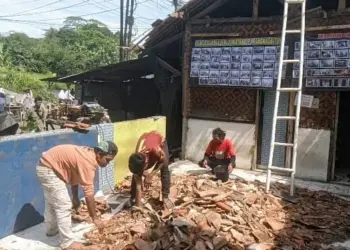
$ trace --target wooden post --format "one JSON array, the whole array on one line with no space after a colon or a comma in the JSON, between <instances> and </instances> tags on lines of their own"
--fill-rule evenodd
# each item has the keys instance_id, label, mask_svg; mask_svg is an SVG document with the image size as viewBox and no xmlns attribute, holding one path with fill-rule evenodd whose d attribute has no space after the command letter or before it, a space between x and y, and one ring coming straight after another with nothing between
<instances>
[{"instance_id":1,"label":"wooden post","mask_svg":"<svg viewBox=\"0 0 350 250\"><path fill-rule=\"evenodd\" d=\"M335 179L335 172L336 156L337 142L338 136L337 138L338 133L339 119L340 98L340 92L336 92L336 108L335 125L333 131L330 133L334 133L333 140L331 143L331 156L330 156L332 160L330 168L330 171L328 171L327 181L331 181Z\"/></svg>"},{"instance_id":2,"label":"wooden post","mask_svg":"<svg viewBox=\"0 0 350 250\"><path fill-rule=\"evenodd\" d=\"M259 6L259 0L253 0L253 16L252 14L253 19L257 19L258 18Z\"/></svg>"},{"instance_id":3,"label":"wooden post","mask_svg":"<svg viewBox=\"0 0 350 250\"><path fill-rule=\"evenodd\" d=\"M120 38L120 42L119 47L120 45L119 52L120 56L119 61L122 62L123 62L124 58L124 50L123 52L124 40L123 36L124 34L124 14L123 16L124 10L124 0L120 0L120 35L119 33Z\"/></svg>"},{"instance_id":4,"label":"wooden post","mask_svg":"<svg viewBox=\"0 0 350 250\"><path fill-rule=\"evenodd\" d=\"M181 159L185 159L186 155L186 148L188 128L188 117L189 109L188 107L190 103L189 84L189 79L191 51L190 47L191 41L191 27L188 23L185 28L185 32L183 38L183 54L182 77L182 83L183 81L182 88L183 103L182 108L183 119L182 128L182 138L181 155Z\"/></svg>"},{"instance_id":5,"label":"wooden post","mask_svg":"<svg viewBox=\"0 0 350 250\"><path fill-rule=\"evenodd\" d=\"M206 15L210 13L214 10L218 8L226 3L230 1L231 0L218 0L214 1L214 3L210 5L205 9L191 18L191 20L193 20L201 18Z\"/></svg>"},{"instance_id":6,"label":"wooden post","mask_svg":"<svg viewBox=\"0 0 350 250\"><path fill-rule=\"evenodd\" d=\"M338 11L341 10L345 10L346 8L346 0L338 0Z\"/></svg>"},{"instance_id":7,"label":"wooden post","mask_svg":"<svg viewBox=\"0 0 350 250\"><path fill-rule=\"evenodd\" d=\"M252 170L256 170L257 169L258 161L259 158L258 153L261 150L258 150L260 139L261 130L260 132L261 126L260 128L261 109L262 92L261 90L257 90L256 93L256 98L255 117L255 144L253 157L251 167Z\"/></svg>"},{"instance_id":8,"label":"wooden post","mask_svg":"<svg viewBox=\"0 0 350 250\"><path fill-rule=\"evenodd\" d=\"M287 135L286 142L289 143L293 143L294 131L294 122L296 121L287 121ZM295 108L294 104L295 100L295 93L290 93L289 96L289 105L288 116L294 116L295 114ZM291 167L292 149L291 147L287 147L286 149L285 158L285 168L289 168Z\"/></svg>"}]
</instances>

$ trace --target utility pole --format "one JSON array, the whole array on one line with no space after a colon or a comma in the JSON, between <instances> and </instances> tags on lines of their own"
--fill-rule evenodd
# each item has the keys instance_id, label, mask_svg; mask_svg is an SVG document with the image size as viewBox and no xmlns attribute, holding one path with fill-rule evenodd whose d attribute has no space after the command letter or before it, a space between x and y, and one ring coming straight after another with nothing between
<instances>
[{"instance_id":1,"label":"utility pole","mask_svg":"<svg viewBox=\"0 0 350 250\"><path fill-rule=\"evenodd\" d=\"M119 60L121 63L124 59L124 26L124 0L120 0L120 51L120 56Z\"/></svg>"},{"instance_id":2,"label":"utility pole","mask_svg":"<svg viewBox=\"0 0 350 250\"><path fill-rule=\"evenodd\" d=\"M132 31L134 23L134 18L135 4L135 0L131 0L130 13L130 14L127 18L127 22L129 26L128 36L127 41L127 47L129 48L131 47ZM130 57L130 53L131 52L127 51L127 58L129 61Z\"/></svg>"},{"instance_id":3,"label":"utility pole","mask_svg":"<svg viewBox=\"0 0 350 250\"><path fill-rule=\"evenodd\" d=\"M177 11L179 7L179 0L173 0L173 4L175 8L175 11Z\"/></svg>"},{"instance_id":4,"label":"utility pole","mask_svg":"<svg viewBox=\"0 0 350 250\"><path fill-rule=\"evenodd\" d=\"M128 20L130 4L130 0L126 0L126 10L125 12L124 29L123 33L124 31L123 39L124 37L124 46L128 46L127 43L128 26L129 26ZM124 55L124 60L126 60L126 52Z\"/></svg>"}]
</instances>

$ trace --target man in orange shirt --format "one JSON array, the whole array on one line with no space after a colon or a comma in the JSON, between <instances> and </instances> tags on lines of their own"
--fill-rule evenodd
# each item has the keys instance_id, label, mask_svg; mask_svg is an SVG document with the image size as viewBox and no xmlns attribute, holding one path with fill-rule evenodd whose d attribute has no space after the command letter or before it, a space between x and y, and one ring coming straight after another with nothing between
<instances>
[{"instance_id":1,"label":"man in orange shirt","mask_svg":"<svg viewBox=\"0 0 350 250\"><path fill-rule=\"evenodd\" d=\"M75 237L72 230L71 221L71 216L72 202L75 209L81 204L78 195L78 184L82 187L89 213L94 223L98 228L102 228L102 223L96 214L94 194L94 179L97 168L107 166L114 158L118 152L118 148L113 142L107 141L102 141L98 146L94 148L72 145L58 145L43 153L36 170L44 192L45 204L45 213L44 215L47 233L46 231L47 236L54 236L59 232L61 249L76 249L84 246L80 243L75 241ZM71 185L73 199L71 200L65 184Z\"/></svg>"},{"instance_id":2,"label":"man in orange shirt","mask_svg":"<svg viewBox=\"0 0 350 250\"><path fill-rule=\"evenodd\" d=\"M167 209L171 209L175 206L169 198L170 182L170 173L168 168L169 160L169 153L167 144L163 136L156 131L152 131L144 134L140 139L136 148L136 153L133 153L129 158L129 170L133 173L131 189L131 198L129 206L136 204L136 206L140 206L142 197L143 186L147 188L151 187L154 176L159 170L161 174L162 196L164 205ZM142 178L144 178L144 186L143 184Z\"/></svg>"},{"instance_id":3,"label":"man in orange shirt","mask_svg":"<svg viewBox=\"0 0 350 250\"><path fill-rule=\"evenodd\" d=\"M226 132L219 128L213 129L212 136L213 138L208 145L204 155L204 160L200 161L200 166L208 168L211 168L213 173L215 168L220 165L227 166L230 174L236 165L235 160L236 162L236 153L232 142L230 139L226 139Z\"/></svg>"}]
</instances>

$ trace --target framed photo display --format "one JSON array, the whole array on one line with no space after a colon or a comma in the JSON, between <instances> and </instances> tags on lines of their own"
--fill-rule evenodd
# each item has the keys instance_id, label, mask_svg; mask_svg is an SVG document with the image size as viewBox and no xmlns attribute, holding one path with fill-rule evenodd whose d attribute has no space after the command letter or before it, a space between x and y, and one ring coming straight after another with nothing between
<instances>
[{"instance_id":1,"label":"framed photo display","mask_svg":"<svg viewBox=\"0 0 350 250\"><path fill-rule=\"evenodd\" d=\"M337 33L335 34L320 34L313 38L309 38L305 43L304 48L305 48L304 59L304 66L305 88L324 89L335 89L342 90L340 89L350 88L350 33ZM300 42L296 42L294 48L294 59L300 59ZM293 78L298 78L300 72L299 65L295 64L293 68Z\"/></svg>"},{"instance_id":2,"label":"framed photo display","mask_svg":"<svg viewBox=\"0 0 350 250\"><path fill-rule=\"evenodd\" d=\"M278 64L280 53L280 38L272 37L267 38L235 39L200 40L196 40L192 49L190 77L197 78L199 86L225 86L236 87L259 88L273 88L278 75ZM284 66L282 73L282 78L285 78L286 72L286 66ZM286 46L284 52L286 58L288 54L288 46Z\"/></svg>"}]
</instances>

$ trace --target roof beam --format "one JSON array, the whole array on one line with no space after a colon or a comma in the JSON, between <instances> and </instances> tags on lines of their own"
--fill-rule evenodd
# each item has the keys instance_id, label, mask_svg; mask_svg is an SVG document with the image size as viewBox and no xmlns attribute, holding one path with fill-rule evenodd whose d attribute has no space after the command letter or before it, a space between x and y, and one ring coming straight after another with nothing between
<instances>
[{"instance_id":1,"label":"roof beam","mask_svg":"<svg viewBox=\"0 0 350 250\"><path fill-rule=\"evenodd\" d=\"M176 41L182 38L183 34L183 32L180 33L175 35L169 38L164 40L157 44L152 47L151 47L144 51L144 54L146 54L151 51L155 49L157 49L163 47Z\"/></svg>"},{"instance_id":2,"label":"roof beam","mask_svg":"<svg viewBox=\"0 0 350 250\"><path fill-rule=\"evenodd\" d=\"M346 0L339 0L338 3L338 10L345 10L346 8Z\"/></svg>"},{"instance_id":3,"label":"roof beam","mask_svg":"<svg viewBox=\"0 0 350 250\"><path fill-rule=\"evenodd\" d=\"M320 31L325 31L325 30L329 31L338 30L349 29L350 27L350 25L346 24L344 25L337 25L327 26L311 27L305 28L306 33L307 32ZM278 35L282 33L279 29L278 31L269 31L269 34L272 35Z\"/></svg>"},{"instance_id":4,"label":"roof beam","mask_svg":"<svg viewBox=\"0 0 350 250\"><path fill-rule=\"evenodd\" d=\"M166 62L158 57L157 58L157 59L160 65L161 66L165 69L172 73L174 78L175 77L181 76L181 72L176 69Z\"/></svg>"},{"instance_id":5,"label":"roof beam","mask_svg":"<svg viewBox=\"0 0 350 250\"><path fill-rule=\"evenodd\" d=\"M242 23L261 22L266 22L277 21L281 21L281 16L273 16L269 17L260 17L256 19L254 19L251 17L241 17L225 18L224 20L221 18L205 19L201 19L190 21L189 20L189 24L195 25L197 24L201 25L202 24L214 24L233 23Z\"/></svg>"},{"instance_id":6,"label":"roof beam","mask_svg":"<svg viewBox=\"0 0 350 250\"><path fill-rule=\"evenodd\" d=\"M253 19L257 19L258 18L259 10L259 0L253 0L253 9L252 13L253 13L252 15Z\"/></svg>"},{"instance_id":7,"label":"roof beam","mask_svg":"<svg viewBox=\"0 0 350 250\"><path fill-rule=\"evenodd\" d=\"M200 18L208 14L216 9L220 7L229 1L232 1L230 0L218 0L216 1L205 9L197 14L191 18L191 20L195 20Z\"/></svg>"}]
</instances>

